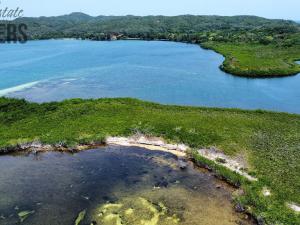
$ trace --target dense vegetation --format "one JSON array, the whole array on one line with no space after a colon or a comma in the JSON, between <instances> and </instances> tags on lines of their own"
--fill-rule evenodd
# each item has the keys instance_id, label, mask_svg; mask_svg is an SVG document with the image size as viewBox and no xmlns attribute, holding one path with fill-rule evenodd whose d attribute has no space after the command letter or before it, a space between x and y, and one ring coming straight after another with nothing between
<instances>
[{"instance_id":1,"label":"dense vegetation","mask_svg":"<svg viewBox=\"0 0 300 225\"><path fill-rule=\"evenodd\" d=\"M212 16L195 16L189 15L169 17L163 16L148 16L144 17L132 16L104 16L92 17L88 15L80 13L73 13L69 15L54 17L26 18L17 19L13 22L26 23L29 28L28 32L30 39L71 38L76 38L96 40L107 40L135 38L147 40L153 40L158 39L201 44L205 47L216 50L226 56L226 60L222 68L226 71L237 75L259 77L292 75L300 72L300 65L296 65L294 61L300 59L300 25L293 21L279 20L273 20L252 16L236 16L232 17Z\"/></svg>"},{"instance_id":2,"label":"dense vegetation","mask_svg":"<svg viewBox=\"0 0 300 225\"><path fill-rule=\"evenodd\" d=\"M170 17L162 16L148 16L144 17L132 16L105 16L93 17L80 13L73 13L69 15L54 17L24 18L18 19L17 22L22 22L28 24L30 37L34 39L43 39L67 37L84 38L99 40L103 40L110 39L112 35L121 37L148 39L164 39L182 41L192 41L200 43L208 41L219 41L230 42L234 41L251 42L266 44L275 43L287 46L292 45L296 43L300 44L299 36L292 36L300 33L300 27L296 22L281 20L270 20L258 17L250 16L220 17L222 16L190 16L192 15Z\"/></svg>"},{"instance_id":3,"label":"dense vegetation","mask_svg":"<svg viewBox=\"0 0 300 225\"><path fill-rule=\"evenodd\" d=\"M226 59L221 67L221 69L227 72L242 76L261 77L271 77L282 76L299 73L300 66L295 63L299 58L300 51L300 47L298 48L291 47L279 48L275 45L272 44L268 45L251 44L239 43L229 43L207 42L203 46L214 50L225 56Z\"/></svg>"},{"instance_id":4,"label":"dense vegetation","mask_svg":"<svg viewBox=\"0 0 300 225\"><path fill-rule=\"evenodd\" d=\"M287 207L288 202L300 203L300 116L282 113L277 113L261 111L248 111L233 109L225 109L167 106L130 99L67 100L63 102L46 103L42 104L30 103L23 100L0 98L0 148L11 146L36 140L49 144L60 143L68 146L102 140L107 136L128 136L138 132L155 136L161 136L170 141L185 143L195 148L214 146L223 150L227 154L233 155L240 154L247 158L249 165L249 173L259 178L258 182L239 181L245 191L245 195L241 196L237 199L247 206L256 216L264 218L270 224L300 224L300 216ZM271 191L271 196L266 197L262 195L262 187L268 187ZM233 180L240 179L227 171L220 171ZM204 160L195 156L198 161Z\"/></svg>"}]
</instances>

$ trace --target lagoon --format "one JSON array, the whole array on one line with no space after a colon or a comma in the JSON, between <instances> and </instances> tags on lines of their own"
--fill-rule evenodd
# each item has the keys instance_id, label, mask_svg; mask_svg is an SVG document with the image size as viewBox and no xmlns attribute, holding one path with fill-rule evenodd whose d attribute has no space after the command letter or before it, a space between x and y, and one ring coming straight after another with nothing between
<instances>
[{"instance_id":1,"label":"lagoon","mask_svg":"<svg viewBox=\"0 0 300 225\"><path fill-rule=\"evenodd\" d=\"M231 202L231 194L235 190L206 172L196 168L190 163L184 171L180 169L177 157L169 153L149 150L136 147L106 146L98 149L80 152L75 154L56 152L49 152L33 154L20 153L0 156L0 224L11 225L16 224L35 225L48 224L55 225L75 224L76 219L81 215L82 220L79 224L97 224L110 225L114 224L137 225L143 224L164 225L192 225L201 224L210 225L221 224L225 225L244 224L254 224L250 221L245 219L246 215L236 213Z\"/></svg>"},{"instance_id":2,"label":"lagoon","mask_svg":"<svg viewBox=\"0 0 300 225\"><path fill-rule=\"evenodd\" d=\"M72 40L47 40L45 41L31 41L25 44L2 45L0 55L1 59L0 66L0 96L7 96L21 98L36 102L57 101L70 98L128 97L130 97L167 104L218 107L250 109L261 109L294 113L300 113L300 75L281 78L258 79L237 77L224 72L219 69L224 57L210 50L205 50L196 45L180 43L156 41L121 41L103 42Z\"/></svg>"}]
</instances>

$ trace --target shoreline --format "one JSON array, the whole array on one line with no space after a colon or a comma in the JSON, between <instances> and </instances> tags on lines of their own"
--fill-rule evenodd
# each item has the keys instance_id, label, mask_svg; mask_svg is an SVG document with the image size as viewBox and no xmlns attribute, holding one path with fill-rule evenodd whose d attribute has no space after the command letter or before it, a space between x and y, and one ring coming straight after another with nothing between
<instances>
[{"instance_id":1,"label":"shoreline","mask_svg":"<svg viewBox=\"0 0 300 225\"><path fill-rule=\"evenodd\" d=\"M156 150L168 152L179 156L183 157L188 155L188 151L192 149L188 146L183 144L170 144L165 141L161 138L155 137L133 136L128 138L124 137L108 137L105 142L106 144L111 145L131 146L142 147L151 150ZM257 178L250 175L243 171L247 165L240 160L232 158L226 155L219 150L213 148L208 149L200 149L196 150L199 155L213 162L223 166L228 169L242 176L250 181L257 181Z\"/></svg>"},{"instance_id":2,"label":"shoreline","mask_svg":"<svg viewBox=\"0 0 300 225\"><path fill-rule=\"evenodd\" d=\"M216 178L224 181L230 185L240 188L239 185L235 184L227 177L221 174L216 171L208 164L198 161L189 151L192 149L188 146L183 144L170 144L161 138L157 137L148 137L141 135L127 137L108 137L104 143L108 145L131 146L145 148L149 150L162 151L170 153L183 158L190 156L190 160L194 162L197 166L202 167L210 172L214 173ZM230 157L215 148L211 148L209 149L202 149L196 150L196 154L210 161L220 167L224 167L233 173L235 173L244 178L250 182L256 182L259 180L257 178L250 175L243 170L246 169L246 163L239 159ZM296 213L300 213L300 207L297 203L290 202L286 203L287 207L294 211ZM272 195L270 190L265 187L262 191L262 195L265 197ZM241 211L247 214L258 220L255 215L245 209ZM240 207L243 208L243 206L238 203L236 207Z\"/></svg>"},{"instance_id":3,"label":"shoreline","mask_svg":"<svg viewBox=\"0 0 300 225\"><path fill-rule=\"evenodd\" d=\"M191 148L184 144L168 143L163 139L159 137L148 137L141 135L136 135L129 137L108 137L104 140L99 142L92 142L85 144L78 144L71 147L61 143L54 144L52 145L48 144L44 144L38 141L28 142L30 143L17 144L17 145L4 148L0 148L0 155L26 151L34 153L51 151L70 152L72 153L102 147L108 145L130 146L144 148L155 151L162 151L170 153L179 157L187 157ZM208 149L196 149L197 153L202 157L228 169L233 172L236 173L250 181L256 181L258 179L248 174L244 171L246 166L245 162L243 160L232 158L226 155L219 150L213 148Z\"/></svg>"}]
</instances>

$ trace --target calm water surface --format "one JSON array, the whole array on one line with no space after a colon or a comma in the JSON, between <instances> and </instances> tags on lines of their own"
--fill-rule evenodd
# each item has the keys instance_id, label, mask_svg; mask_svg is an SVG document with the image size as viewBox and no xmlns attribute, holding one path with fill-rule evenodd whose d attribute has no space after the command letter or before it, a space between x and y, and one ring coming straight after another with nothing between
<instances>
[{"instance_id":1,"label":"calm water surface","mask_svg":"<svg viewBox=\"0 0 300 225\"><path fill-rule=\"evenodd\" d=\"M58 100L77 97L86 98L113 97L133 97L161 103L200 106L229 107L235 107L247 109L263 109L296 113L300 113L300 75L283 78L261 79L250 79L237 77L224 73L218 68L224 59L222 56L212 51L202 49L196 45L168 42L127 41L101 42L69 40L51 40L49 41L33 41L23 45L2 45L0 55L1 59L0 66L0 95L5 95L23 98L33 101L40 102Z\"/></svg>"},{"instance_id":2,"label":"calm water surface","mask_svg":"<svg viewBox=\"0 0 300 225\"><path fill-rule=\"evenodd\" d=\"M146 150L141 148L110 146L78 153L74 155L54 152L24 155L25 154L0 156L0 225L7 225L19 224L22 217L24 225L73 225L80 212L86 212L84 219L79 225L99 224L106 225L118 225L118 221L125 225L173 225L177 224L188 225L215 225L252 224L245 220L245 216L234 212L230 197L233 190L216 180L213 176L195 168L190 163L186 170L180 170L176 156L166 153ZM30 212L25 218L20 215ZM220 185L221 189L215 186Z\"/></svg>"}]
</instances>

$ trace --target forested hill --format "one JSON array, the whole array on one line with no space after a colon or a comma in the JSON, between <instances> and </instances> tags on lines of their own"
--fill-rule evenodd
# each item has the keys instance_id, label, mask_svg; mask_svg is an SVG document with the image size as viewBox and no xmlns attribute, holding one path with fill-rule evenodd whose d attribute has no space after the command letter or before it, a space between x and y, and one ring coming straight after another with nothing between
<instances>
[{"instance_id":1,"label":"forested hill","mask_svg":"<svg viewBox=\"0 0 300 225\"><path fill-rule=\"evenodd\" d=\"M300 32L300 25L292 21L280 20L271 20L259 17L251 16L235 16L231 17L217 16L198 16L186 15L169 17L165 16L147 16L143 17L135 16L102 16L94 17L81 13L73 13L68 15L53 17L25 18L18 19L17 21L28 24L29 30L29 34L32 39L57 38L66 37L96 39L109 39L113 34L119 38L165 39L183 41L187 41L192 40L196 42L214 41L227 41L227 39L241 41L253 41L267 43L277 39L282 40L292 38L291 35ZM272 36L273 38L267 37Z\"/></svg>"}]
</instances>

